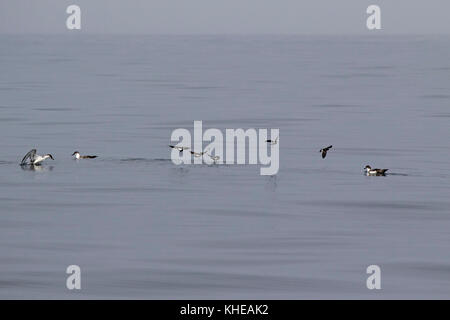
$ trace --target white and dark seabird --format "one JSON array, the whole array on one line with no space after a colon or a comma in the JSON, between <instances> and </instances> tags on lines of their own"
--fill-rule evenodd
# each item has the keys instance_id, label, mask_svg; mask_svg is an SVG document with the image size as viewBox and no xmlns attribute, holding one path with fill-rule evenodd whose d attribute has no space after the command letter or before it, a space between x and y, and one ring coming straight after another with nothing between
<instances>
[{"instance_id":1,"label":"white and dark seabird","mask_svg":"<svg viewBox=\"0 0 450 320\"><path fill-rule=\"evenodd\" d=\"M43 155L43 156L36 154L37 149L33 149L27 153L24 157L21 162L21 165L39 165L45 160L49 158L53 160L54 160L53 156L50 154Z\"/></svg>"},{"instance_id":2,"label":"white and dark seabird","mask_svg":"<svg viewBox=\"0 0 450 320\"><path fill-rule=\"evenodd\" d=\"M181 153L185 150L191 149L189 147L179 146L177 146L169 145L170 148L175 149L176 149Z\"/></svg>"},{"instance_id":3,"label":"white and dark seabird","mask_svg":"<svg viewBox=\"0 0 450 320\"><path fill-rule=\"evenodd\" d=\"M323 153L322 154L322 158L324 159L326 157L327 153L332 147L332 145L329 146L320 150L319 152Z\"/></svg>"},{"instance_id":4,"label":"white and dark seabird","mask_svg":"<svg viewBox=\"0 0 450 320\"><path fill-rule=\"evenodd\" d=\"M84 156L82 155L77 151L76 151L71 155L76 157L74 158L78 160L81 159L92 159L97 158L97 156L87 155Z\"/></svg>"},{"instance_id":5,"label":"white and dark seabird","mask_svg":"<svg viewBox=\"0 0 450 320\"><path fill-rule=\"evenodd\" d=\"M193 151L190 151L191 154L195 156L193 157L200 157L204 155L205 153L206 155L206 151L198 153Z\"/></svg>"},{"instance_id":6,"label":"white and dark seabird","mask_svg":"<svg viewBox=\"0 0 450 320\"><path fill-rule=\"evenodd\" d=\"M278 140L278 138L277 136L274 140L270 139L266 140L266 142L272 145L273 145L277 144Z\"/></svg>"},{"instance_id":7,"label":"white and dark seabird","mask_svg":"<svg viewBox=\"0 0 450 320\"><path fill-rule=\"evenodd\" d=\"M212 159L214 164L216 164L219 159L220 161L220 156L213 156L209 154L207 155Z\"/></svg>"},{"instance_id":8,"label":"white and dark seabird","mask_svg":"<svg viewBox=\"0 0 450 320\"><path fill-rule=\"evenodd\" d=\"M370 165L366 165L364 169L367 176L385 176L386 171L390 170L388 169L372 169Z\"/></svg>"}]
</instances>

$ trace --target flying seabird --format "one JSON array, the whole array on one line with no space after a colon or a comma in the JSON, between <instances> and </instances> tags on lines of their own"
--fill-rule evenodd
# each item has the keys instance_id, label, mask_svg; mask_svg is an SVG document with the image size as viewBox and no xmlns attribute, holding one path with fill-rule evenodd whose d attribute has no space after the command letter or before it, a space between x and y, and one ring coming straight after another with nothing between
<instances>
[{"instance_id":1,"label":"flying seabird","mask_svg":"<svg viewBox=\"0 0 450 320\"><path fill-rule=\"evenodd\" d=\"M43 156L36 154L37 149L33 149L27 153L24 157L21 162L21 165L28 165L26 164L35 165L40 165L42 161L43 161L49 158L53 160L54 160L53 156L50 154L43 155Z\"/></svg>"},{"instance_id":2,"label":"flying seabird","mask_svg":"<svg viewBox=\"0 0 450 320\"><path fill-rule=\"evenodd\" d=\"M332 145L329 146L320 150L319 152L323 153L322 154L322 158L324 159L326 157L327 153L329 150L330 149L332 148Z\"/></svg>"},{"instance_id":3,"label":"flying seabird","mask_svg":"<svg viewBox=\"0 0 450 320\"><path fill-rule=\"evenodd\" d=\"M77 151L76 151L71 155L76 157L74 158L77 159L92 159L97 158L97 156L93 156L89 155L84 156L80 155L81 154Z\"/></svg>"},{"instance_id":4,"label":"flying seabird","mask_svg":"<svg viewBox=\"0 0 450 320\"><path fill-rule=\"evenodd\" d=\"M273 145L277 144L278 138L277 136L274 140L270 139L266 140L266 142L272 145Z\"/></svg>"},{"instance_id":5,"label":"flying seabird","mask_svg":"<svg viewBox=\"0 0 450 320\"><path fill-rule=\"evenodd\" d=\"M370 165L366 165L364 169L367 176L385 176L386 171L390 170L388 169L372 169Z\"/></svg>"},{"instance_id":6,"label":"flying seabird","mask_svg":"<svg viewBox=\"0 0 450 320\"><path fill-rule=\"evenodd\" d=\"M208 155L213 161L215 165L216 163L220 158L220 156L213 156L209 154Z\"/></svg>"},{"instance_id":7,"label":"flying seabird","mask_svg":"<svg viewBox=\"0 0 450 320\"><path fill-rule=\"evenodd\" d=\"M192 151L189 152L195 156L193 157L199 157L203 156L206 152L206 151L199 153Z\"/></svg>"},{"instance_id":8,"label":"flying seabird","mask_svg":"<svg viewBox=\"0 0 450 320\"><path fill-rule=\"evenodd\" d=\"M189 147L177 146L169 145L170 148L175 149L176 149L181 153L185 150L191 149Z\"/></svg>"}]
</instances>

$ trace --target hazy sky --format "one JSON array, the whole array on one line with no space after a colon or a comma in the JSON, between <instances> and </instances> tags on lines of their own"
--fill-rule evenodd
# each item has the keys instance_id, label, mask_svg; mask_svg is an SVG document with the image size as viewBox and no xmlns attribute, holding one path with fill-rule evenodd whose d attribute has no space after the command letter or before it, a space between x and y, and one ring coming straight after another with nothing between
<instances>
[{"instance_id":1,"label":"hazy sky","mask_svg":"<svg viewBox=\"0 0 450 320\"><path fill-rule=\"evenodd\" d=\"M65 23L67 16L66 9L69 4L80 5L82 12L82 30L72 32L95 33L134 33L157 34L283 34L345 34L371 32L366 29L366 8L371 4L378 4L381 8L382 30L374 32L384 33L423 34L421 33L450 34L450 0L71 0L0 0L0 33L61 33L68 32Z\"/></svg>"}]
</instances>

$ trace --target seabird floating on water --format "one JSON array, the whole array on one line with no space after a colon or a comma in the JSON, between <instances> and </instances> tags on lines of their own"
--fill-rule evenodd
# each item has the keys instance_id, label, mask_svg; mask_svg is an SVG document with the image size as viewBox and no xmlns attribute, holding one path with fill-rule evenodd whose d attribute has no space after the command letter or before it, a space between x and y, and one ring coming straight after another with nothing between
<instances>
[{"instance_id":1,"label":"seabird floating on water","mask_svg":"<svg viewBox=\"0 0 450 320\"><path fill-rule=\"evenodd\" d=\"M367 176L385 176L386 171L390 170L388 169L372 169L370 165L366 165L364 169Z\"/></svg>"},{"instance_id":2,"label":"seabird floating on water","mask_svg":"<svg viewBox=\"0 0 450 320\"><path fill-rule=\"evenodd\" d=\"M77 151L76 151L71 155L76 157L74 158L77 159L92 159L97 158L97 156L93 156L89 155L84 156L80 155L81 154Z\"/></svg>"},{"instance_id":3,"label":"seabird floating on water","mask_svg":"<svg viewBox=\"0 0 450 320\"><path fill-rule=\"evenodd\" d=\"M323 153L322 154L322 158L324 159L326 157L327 153L332 147L332 145L329 146L320 150L319 152Z\"/></svg>"},{"instance_id":4,"label":"seabird floating on water","mask_svg":"<svg viewBox=\"0 0 450 320\"><path fill-rule=\"evenodd\" d=\"M53 160L54 160L53 156L50 154L43 155L43 156L36 154L37 149L33 149L27 153L24 157L21 162L21 165L27 165L25 164L36 165L40 165L42 161L43 161L49 158Z\"/></svg>"}]
</instances>

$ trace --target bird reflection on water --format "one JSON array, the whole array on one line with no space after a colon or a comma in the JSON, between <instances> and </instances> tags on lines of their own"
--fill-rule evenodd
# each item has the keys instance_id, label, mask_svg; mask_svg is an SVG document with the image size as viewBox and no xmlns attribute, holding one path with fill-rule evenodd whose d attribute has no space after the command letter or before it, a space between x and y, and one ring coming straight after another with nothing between
<instances>
[{"instance_id":1,"label":"bird reflection on water","mask_svg":"<svg viewBox=\"0 0 450 320\"><path fill-rule=\"evenodd\" d=\"M49 166L33 165L24 165L20 166L22 170L27 171L43 172L52 171L54 167L53 166Z\"/></svg>"}]
</instances>

